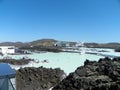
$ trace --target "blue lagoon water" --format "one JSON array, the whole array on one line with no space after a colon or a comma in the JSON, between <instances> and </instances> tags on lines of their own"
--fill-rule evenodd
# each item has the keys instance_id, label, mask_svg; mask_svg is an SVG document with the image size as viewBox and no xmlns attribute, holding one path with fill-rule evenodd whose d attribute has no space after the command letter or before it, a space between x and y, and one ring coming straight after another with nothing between
<instances>
[{"instance_id":1,"label":"blue lagoon water","mask_svg":"<svg viewBox=\"0 0 120 90\"><path fill-rule=\"evenodd\" d=\"M68 73L74 72L77 68L78 67L82 65L84 65L84 61L87 59L96 61L100 59L101 58L105 58L102 56L100 56L88 54L84 54L80 55L79 53L65 53L67 52L55 53L48 52L46 53L39 53L41 54L36 53L29 55L12 55L11 54L12 58L18 59L23 57L26 56L32 59L36 59L35 60L40 62L38 63L32 63L32 65L30 66L38 67L42 66L48 68L60 68L66 72L64 73L70 74ZM42 62L43 60L47 60L48 62L49 63Z\"/></svg>"}]
</instances>

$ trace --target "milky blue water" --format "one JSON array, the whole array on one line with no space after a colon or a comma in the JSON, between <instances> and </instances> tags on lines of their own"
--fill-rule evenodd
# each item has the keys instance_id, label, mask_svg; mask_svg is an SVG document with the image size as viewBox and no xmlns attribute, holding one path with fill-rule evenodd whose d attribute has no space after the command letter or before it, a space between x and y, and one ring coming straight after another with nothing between
<instances>
[{"instance_id":1,"label":"milky blue water","mask_svg":"<svg viewBox=\"0 0 120 90\"><path fill-rule=\"evenodd\" d=\"M69 74L70 72L74 72L77 68L78 67L82 65L84 65L84 61L87 59L91 60L95 60L96 61L100 59L98 58L103 58L103 56L92 55L88 54L84 54L80 55L79 53L65 53L67 52L55 53L48 52L46 53L41 53L39 54L35 53L31 55L12 55L12 58L16 58L17 59L24 57L22 56L26 56L28 57L36 60L40 62L41 63L35 64L33 64L34 67L38 67L43 66L47 68L60 68L65 71L65 73ZM46 60L48 61L48 63L44 63L41 61Z\"/></svg>"},{"instance_id":2,"label":"milky blue water","mask_svg":"<svg viewBox=\"0 0 120 90\"><path fill-rule=\"evenodd\" d=\"M32 59L36 59L35 60L40 62L38 63L32 63L29 65L28 66L32 67L30 66L38 67L42 66L48 68L60 68L66 72L64 73L70 74L68 73L74 72L77 68L78 67L84 65L84 61L87 59L94 61L98 61L100 58L104 58L105 57L96 55L88 54L84 54L80 55L79 53L73 53L63 52L57 53L48 52L44 53L41 53L37 54L39 53L34 53L30 55L8 55L12 57L12 58L19 59L27 56L28 57ZM104 49L110 51L108 52L101 52L107 55L111 55L120 56L120 53L117 53L115 52L111 49ZM43 62L43 60L47 60L49 62L47 63Z\"/></svg>"}]
</instances>

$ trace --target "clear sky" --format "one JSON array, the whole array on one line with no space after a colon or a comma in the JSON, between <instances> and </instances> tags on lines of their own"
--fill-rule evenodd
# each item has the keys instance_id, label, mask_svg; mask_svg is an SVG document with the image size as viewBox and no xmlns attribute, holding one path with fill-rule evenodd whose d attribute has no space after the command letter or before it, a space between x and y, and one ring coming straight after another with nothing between
<instances>
[{"instance_id":1,"label":"clear sky","mask_svg":"<svg viewBox=\"0 0 120 90\"><path fill-rule=\"evenodd\" d=\"M51 38L59 40L77 41L94 42L120 42L120 0L0 0L0 42L7 41L22 41L24 42L31 41L44 38Z\"/></svg>"}]
</instances>

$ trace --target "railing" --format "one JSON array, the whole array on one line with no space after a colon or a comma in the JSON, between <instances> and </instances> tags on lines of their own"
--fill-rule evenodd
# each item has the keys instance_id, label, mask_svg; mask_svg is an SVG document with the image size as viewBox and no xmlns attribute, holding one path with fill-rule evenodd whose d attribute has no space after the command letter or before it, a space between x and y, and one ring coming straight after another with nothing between
<instances>
[{"instance_id":1,"label":"railing","mask_svg":"<svg viewBox=\"0 0 120 90\"><path fill-rule=\"evenodd\" d=\"M10 79L8 81L8 86L9 84L8 89L9 90L15 90L15 89Z\"/></svg>"}]
</instances>

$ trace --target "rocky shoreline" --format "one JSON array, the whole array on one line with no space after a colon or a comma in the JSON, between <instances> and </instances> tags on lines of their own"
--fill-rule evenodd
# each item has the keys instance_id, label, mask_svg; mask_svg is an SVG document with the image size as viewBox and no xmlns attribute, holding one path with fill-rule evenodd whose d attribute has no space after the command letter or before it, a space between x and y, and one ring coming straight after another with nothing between
<instances>
[{"instance_id":1,"label":"rocky shoreline","mask_svg":"<svg viewBox=\"0 0 120 90\"><path fill-rule=\"evenodd\" d=\"M66 77L66 75L63 70L61 70L58 68L54 69L50 68L38 67L40 68L29 67L25 67L27 68L21 68L17 71L16 72L17 76L16 74L16 84L17 90L48 90L52 87L54 86L61 81Z\"/></svg>"},{"instance_id":2,"label":"rocky shoreline","mask_svg":"<svg viewBox=\"0 0 120 90\"><path fill-rule=\"evenodd\" d=\"M30 67L21 68L17 70L16 71L16 86L17 90L48 90L53 87L53 89L51 90L120 90L120 58L114 58L112 59L108 58L104 58L97 61L91 61L87 60L84 62L84 66L81 66L76 69L75 72L71 73L67 76L66 75L63 70L59 69L60 68L54 69L50 68L38 67L40 68ZM26 59L22 60L0 60L0 62L9 63L9 64L18 65L22 65L27 64L32 60Z\"/></svg>"},{"instance_id":3,"label":"rocky shoreline","mask_svg":"<svg viewBox=\"0 0 120 90\"><path fill-rule=\"evenodd\" d=\"M8 63L12 65L26 65L30 63L30 62L35 60L31 59L18 59L20 60L12 59L0 59L0 63Z\"/></svg>"},{"instance_id":4,"label":"rocky shoreline","mask_svg":"<svg viewBox=\"0 0 120 90\"><path fill-rule=\"evenodd\" d=\"M70 74L63 80L52 89L53 90L120 90L120 58L116 58L112 59L108 58L103 58L105 59L100 59L98 62L94 61L92 61L86 60L84 64L84 66L81 66L76 69L75 72L74 72Z\"/></svg>"}]
</instances>

